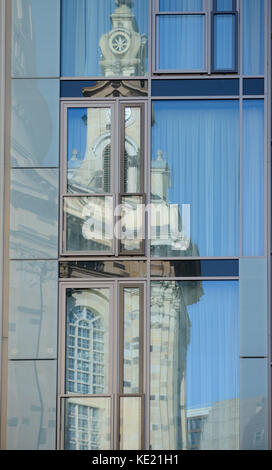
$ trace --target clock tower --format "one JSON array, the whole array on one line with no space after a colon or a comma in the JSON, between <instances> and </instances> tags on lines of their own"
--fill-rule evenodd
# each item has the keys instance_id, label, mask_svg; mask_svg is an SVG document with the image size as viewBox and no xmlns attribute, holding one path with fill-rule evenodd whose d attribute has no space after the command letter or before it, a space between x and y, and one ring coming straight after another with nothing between
<instances>
[{"instance_id":1,"label":"clock tower","mask_svg":"<svg viewBox=\"0 0 272 470\"><path fill-rule=\"evenodd\" d=\"M99 44L102 52L102 58L100 64L104 77L121 76L140 76L145 74L145 64L147 44L146 36L139 33L138 28L134 14L131 9L134 5L134 0L115 0L117 7L113 14L111 15L112 29L101 37Z\"/></svg>"}]
</instances>

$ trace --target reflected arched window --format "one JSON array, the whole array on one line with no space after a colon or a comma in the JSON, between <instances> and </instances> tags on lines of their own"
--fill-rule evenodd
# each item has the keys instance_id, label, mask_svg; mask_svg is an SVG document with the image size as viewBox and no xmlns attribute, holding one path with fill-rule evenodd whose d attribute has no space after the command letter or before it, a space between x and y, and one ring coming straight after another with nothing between
<instances>
[{"instance_id":1,"label":"reflected arched window","mask_svg":"<svg viewBox=\"0 0 272 470\"><path fill-rule=\"evenodd\" d=\"M89 308L82 306L77 306L70 310L67 327L68 329L67 372L66 379L68 392L73 392L87 394L98 394L103 393L104 389L104 326L100 316L92 312Z\"/></svg>"}]
</instances>

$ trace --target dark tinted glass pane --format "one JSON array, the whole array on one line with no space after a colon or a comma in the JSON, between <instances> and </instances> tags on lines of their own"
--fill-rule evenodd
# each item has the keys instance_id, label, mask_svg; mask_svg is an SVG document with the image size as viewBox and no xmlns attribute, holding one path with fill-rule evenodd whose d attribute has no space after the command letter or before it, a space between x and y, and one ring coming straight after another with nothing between
<instances>
[{"instance_id":1,"label":"dark tinted glass pane","mask_svg":"<svg viewBox=\"0 0 272 470\"><path fill-rule=\"evenodd\" d=\"M254 79L248 78L250 79L244 79L243 82L243 93L246 95L263 95L264 93L264 79L260 78L261 79Z\"/></svg>"},{"instance_id":2,"label":"dark tinted glass pane","mask_svg":"<svg viewBox=\"0 0 272 470\"><path fill-rule=\"evenodd\" d=\"M146 261L132 261L120 260L118 261L69 261L61 262L59 266L59 278L94 278L127 277L146 277Z\"/></svg>"},{"instance_id":3,"label":"dark tinted glass pane","mask_svg":"<svg viewBox=\"0 0 272 470\"><path fill-rule=\"evenodd\" d=\"M185 79L183 80L152 80L152 96L221 96L219 95L228 96L234 96L239 94L239 79L194 79L191 80Z\"/></svg>"},{"instance_id":4,"label":"dark tinted glass pane","mask_svg":"<svg viewBox=\"0 0 272 470\"><path fill-rule=\"evenodd\" d=\"M196 260L181 261L167 260L156 261L152 260L151 265L151 276L178 277L237 277L239 274L239 265L238 260L204 260L200 261Z\"/></svg>"}]
</instances>

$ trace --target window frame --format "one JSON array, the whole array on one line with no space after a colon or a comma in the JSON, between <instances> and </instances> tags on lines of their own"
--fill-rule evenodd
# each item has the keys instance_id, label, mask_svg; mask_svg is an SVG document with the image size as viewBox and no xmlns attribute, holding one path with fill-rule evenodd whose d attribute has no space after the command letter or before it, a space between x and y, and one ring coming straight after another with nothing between
<instances>
[{"instance_id":1,"label":"window frame","mask_svg":"<svg viewBox=\"0 0 272 470\"><path fill-rule=\"evenodd\" d=\"M120 226L118 224L118 238L113 234L112 249L107 251L80 251L68 250L66 241L67 227L67 223L64 208L65 199L74 198L111 197L113 206L112 224L114 228L120 221L120 215L116 213L116 207L120 205L122 197L142 197L144 205L146 200L147 176L146 174L148 149L147 134L147 112L148 98L145 99L141 97L135 99L121 97L115 98L111 98L106 99L84 98L80 100L68 99L62 100L61 105L61 130L60 185L60 227L59 248L60 256L97 256L144 256L146 248L146 239L143 237L138 250L127 251L122 252L121 245ZM68 174L68 110L72 108L111 108L111 127L110 131L111 141L111 191L108 193L77 193L73 194L68 192L67 182ZM126 107L136 108L140 108L141 151L140 188L140 193L124 193L124 161L125 139L125 126L124 111ZM146 231L145 216L145 211L143 210L142 230L143 236Z\"/></svg>"},{"instance_id":2,"label":"window frame","mask_svg":"<svg viewBox=\"0 0 272 470\"><path fill-rule=\"evenodd\" d=\"M238 39L239 35L238 26L238 13L236 5L236 0L232 0L232 11L218 10L217 7L217 0L213 0L213 10L211 14L211 72L214 74L219 74L238 73ZM234 67L229 69L223 69L219 68L219 69L215 68L215 51L216 47L215 32L215 17L220 15L221 16L230 16L234 17L234 31L232 31L233 35L234 51L233 49L234 59Z\"/></svg>"}]
</instances>

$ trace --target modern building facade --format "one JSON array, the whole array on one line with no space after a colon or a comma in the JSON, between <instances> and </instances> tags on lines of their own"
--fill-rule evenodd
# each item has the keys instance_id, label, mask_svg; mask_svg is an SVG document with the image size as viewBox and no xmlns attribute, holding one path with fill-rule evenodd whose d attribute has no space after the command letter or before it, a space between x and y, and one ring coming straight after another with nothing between
<instances>
[{"instance_id":1,"label":"modern building facade","mask_svg":"<svg viewBox=\"0 0 272 470\"><path fill-rule=\"evenodd\" d=\"M271 449L271 46L271 2L267 0L0 0L1 34L0 192L1 396L1 449L150 450L208 450Z\"/></svg>"}]
</instances>

